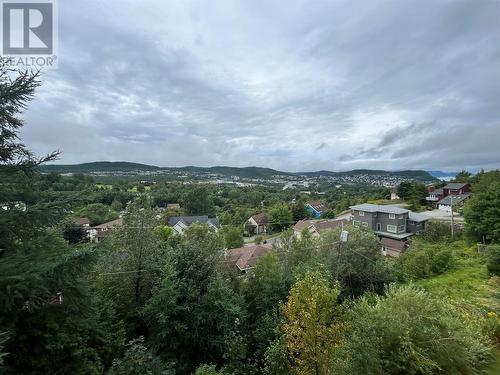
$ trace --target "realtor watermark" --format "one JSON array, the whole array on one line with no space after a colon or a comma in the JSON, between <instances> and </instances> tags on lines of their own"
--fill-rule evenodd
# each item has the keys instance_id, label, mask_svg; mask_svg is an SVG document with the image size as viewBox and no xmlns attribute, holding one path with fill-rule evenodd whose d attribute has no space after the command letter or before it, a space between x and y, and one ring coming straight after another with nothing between
<instances>
[{"instance_id":1,"label":"realtor watermark","mask_svg":"<svg viewBox=\"0 0 500 375\"><path fill-rule=\"evenodd\" d=\"M0 0L1 9L0 20L1 63L9 67L24 69L46 69L57 68L58 56L58 25L57 0Z\"/></svg>"}]
</instances>

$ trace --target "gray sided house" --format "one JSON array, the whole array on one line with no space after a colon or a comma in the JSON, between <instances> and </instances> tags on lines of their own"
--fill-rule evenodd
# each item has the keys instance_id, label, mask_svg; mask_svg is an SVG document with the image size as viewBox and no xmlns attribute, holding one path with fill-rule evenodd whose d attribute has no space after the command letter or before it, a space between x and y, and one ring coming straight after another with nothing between
<instances>
[{"instance_id":1,"label":"gray sided house","mask_svg":"<svg viewBox=\"0 0 500 375\"><path fill-rule=\"evenodd\" d=\"M425 224L430 218L425 215L412 212L412 211L395 206L389 205L361 204L350 207L352 211L352 224L356 226L362 226L370 229L381 239L386 238L403 242L399 246L401 252L403 250L409 237L424 230ZM382 241L382 250L386 253L383 244L390 241Z\"/></svg>"}]
</instances>

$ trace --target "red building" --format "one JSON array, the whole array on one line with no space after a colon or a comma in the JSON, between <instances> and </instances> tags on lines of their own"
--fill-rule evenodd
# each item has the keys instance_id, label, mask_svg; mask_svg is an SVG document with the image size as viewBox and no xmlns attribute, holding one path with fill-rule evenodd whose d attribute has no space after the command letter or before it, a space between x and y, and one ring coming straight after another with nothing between
<instances>
[{"instance_id":1,"label":"red building","mask_svg":"<svg viewBox=\"0 0 500 375\"><path fill-rule=\"evenodd\" d=\"M444 198L445 197L449 195L459 195L472 192L471 191L470 186L468 183L450 183L443 187Z\"/></svg>"}]
</instances>

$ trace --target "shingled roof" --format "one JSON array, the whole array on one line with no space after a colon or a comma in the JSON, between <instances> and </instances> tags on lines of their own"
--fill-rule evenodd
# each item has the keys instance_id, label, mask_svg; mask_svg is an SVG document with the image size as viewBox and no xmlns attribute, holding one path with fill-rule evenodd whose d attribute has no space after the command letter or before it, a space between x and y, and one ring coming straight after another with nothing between
<instances>
[{"instance_id":1,"label":"shingled roof","mask_svg":"<svg viewBox=\"0 0 500 375\"><path fill-rule=\"evenodd\" d=\"M228 256L230 262L235 264L237 268L241 271L246 271L254 267L258 260L272 250L271 245L252 245L228 250Z\"/></svg>"},{"instance_id":2,"label":"shingled roof","mask_svg":"<svg viewBox=\"0 0 500 375\"><path fill-rule=\"evenodd\" d=\"M260 214L256 214L251 217L258 225L266 225L268 222L268 218L266 213L258 213Z\"/></svg>"},{"instance_id":3,"label":"shingled roof","mask_svg":"<svg viewBox=\"0 0 500 375\"><path fill-rule=\"evenodd\" d=\"M458 190L462 188L467 185L469 184L467 183L450 183L443 187L443 189Z\"/></svg>"}]
</instances>

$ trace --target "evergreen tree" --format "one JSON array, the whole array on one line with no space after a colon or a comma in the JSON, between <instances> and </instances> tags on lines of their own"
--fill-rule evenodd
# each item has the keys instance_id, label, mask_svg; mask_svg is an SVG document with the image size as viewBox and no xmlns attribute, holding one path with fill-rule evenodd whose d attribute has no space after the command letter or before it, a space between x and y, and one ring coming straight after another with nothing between
<instances>
[{"instance_id":1,"label":"evergreen tree","mask_svg":"<svg viewBox=\"0 0 500 375\"><path fill-rule=\"evenodd\" d=\"M0 66L0 200L2 207L0 211L0 326L9 333L4 350L7 354L4 359L7 368L16 373L70 373L86 367L88 372L100 371L102 365L95 345L89 343L89 338L98 336L98 326L95 320L97 311L91 307L87 272L94 258L92 250L84 248L70 248L55 227L62 217L65 207L63 202L54 201L40 185L41 179L36 170L36 166L56 158L57 152L38 159L22 144L17 135L23 123L19 116L30 100L40 83L36 74L11 71Z\"/></svg>"}]
</instances>

